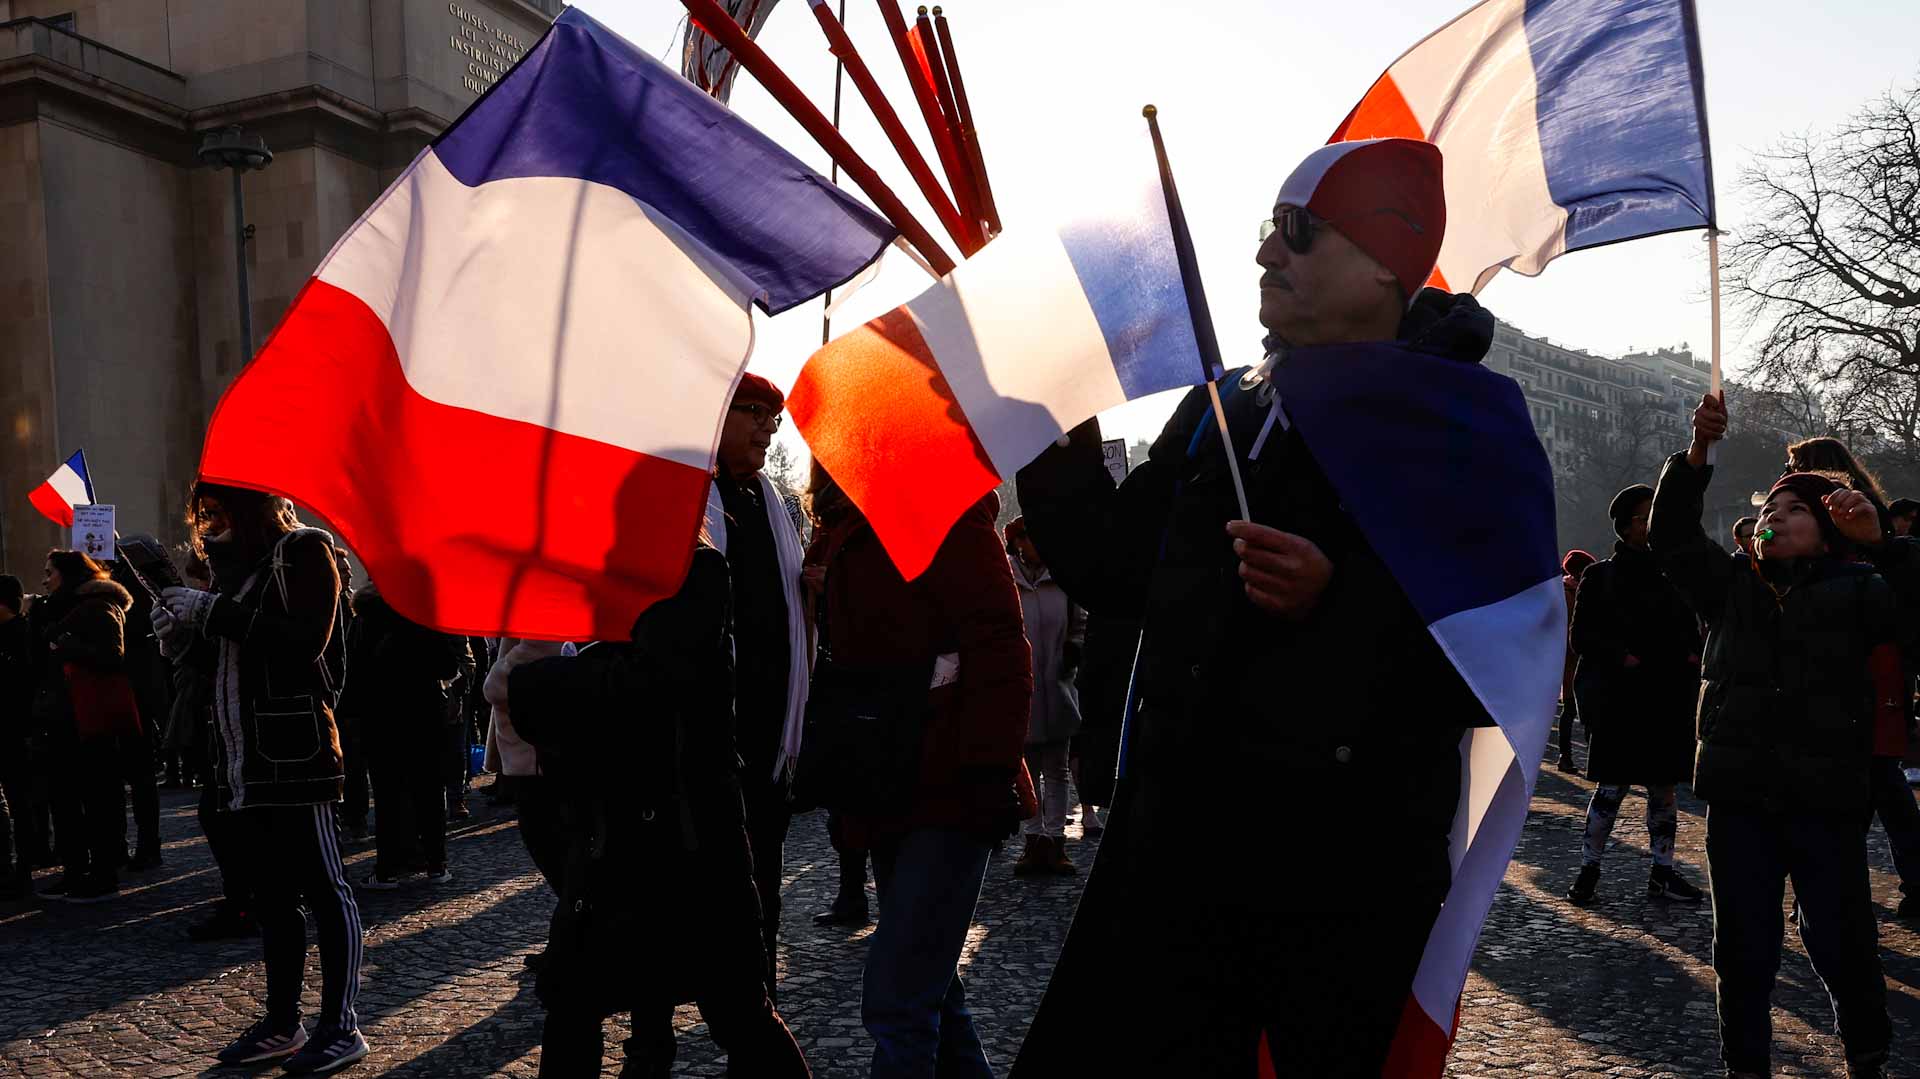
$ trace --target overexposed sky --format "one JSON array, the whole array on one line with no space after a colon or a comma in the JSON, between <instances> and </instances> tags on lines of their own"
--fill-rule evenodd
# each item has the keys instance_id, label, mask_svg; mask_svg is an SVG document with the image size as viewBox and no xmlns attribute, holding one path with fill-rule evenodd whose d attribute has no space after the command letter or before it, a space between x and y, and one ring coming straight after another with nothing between
<instances>
[{"instance_id":1,"label":"overexposed sky","mask_svg":"<svg viewBox=\"0 0 1920 1079\"><path fill-rule=\"evenodd\" d=\"M945 5L995 193L1009 225L1101 181L1092 166L1103 149L1131 157L1147 144L1140 106L1155 103L1198 251L1209 301L1228 366L1258 360L1256 229L1288 171L1327 136L1378 75L1405 50L1470 5L1460 0L1211 0L1187 3L1171 0L954 0ZM1698 0L1721 227L1737 234L1745 217L1736 181L1754 154L1786 133L1827 127L1888 87L1920 78L1920 3L1915 0ZM1496 314L1533 334L1605 354L1688 342L1704 357L1709 337L1706 247L1698 233L1681 233L1563 256L1536 279L1503 273L1480 297ZM824 112L832 112L834 62L806 0L781 0L758 40ZM859 50L937 171L939 166L874 0L846 0L846 24ZM578 0L578 7L677 67L682 6L675 0ZM787 388L820 339L820 302L762 321L751 369ZM842 131L939 240L947 239L849 79L843 92ZM878 277L836 315L836 334L910 298L930 283L922 270L893 252ZM744 71L731 98L736 111L824 173L829 159ZM1103 416L1108 437L1153 437L1176 398L1161 394ZM1729 312L1724 356L1729 371L1742 366L1746 342ZM801 447L789 426L780 437Z\"/></svg>"}]
</instances>

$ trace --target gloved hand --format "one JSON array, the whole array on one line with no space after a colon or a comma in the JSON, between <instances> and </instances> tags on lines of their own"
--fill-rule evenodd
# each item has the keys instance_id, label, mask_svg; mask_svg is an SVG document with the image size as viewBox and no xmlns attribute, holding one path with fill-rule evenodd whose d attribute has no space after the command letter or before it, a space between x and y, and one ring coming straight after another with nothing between
<instances>
[{"instance_id":1,"label":"gloved hand","mask_svg":"<svg viewBox=\"0 0 1920 1079\"><path fill-rule=\"evenodd\" d=\"M157 603L150 609L150 620L163 657L173 659L184 653L190 644L191 632L173 617L163 603Z\"/></svg>"},{"instance_id":2,"label":"gloved hand","mask_svg":"<svg viewBox=\"0 0 1920 1079\"><path fill-rule=\"evenodd\" d=\"M176 586L164 589L161 594L161 603L175 623L188 630L202 629L216 597L214 593Z\"/></svg>"}]
</instances>

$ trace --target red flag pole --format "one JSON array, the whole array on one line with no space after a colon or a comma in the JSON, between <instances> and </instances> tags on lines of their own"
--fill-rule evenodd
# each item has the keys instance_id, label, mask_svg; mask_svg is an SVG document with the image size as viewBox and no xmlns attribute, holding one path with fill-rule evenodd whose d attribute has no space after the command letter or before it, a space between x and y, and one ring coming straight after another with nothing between
<instances>
[{"instance_id":1,"label":"red flag pole","mask_svg":"<svg viewBox=\"0 0 1920 1079\"><path fill-rule=\"evenodd\" d=\"M934 22L958 111L958 123L962 142L968 153L969 163L979 199L979 208L986 222L988 238L999 233L1002 228L992 193L976 128L974 124L960 68L947 21L940 6L933 7Z\"/></svg>"},{"instance_id":2,"label":"red flag pole","mask_svg":"<svg viewBox=\"0 0 1920 1079\"><path fill-rule=\"evenodd\" d=\"M891 190L789 78L713 0L681 0L695 22L719 42L748 70L873 201L878 209L942 277L953 271L953 261Z\"/></svg>"},{"instance_id":3,"label":"red flag pole","mask_svg":"<svg viewBox=\"0 0 1920 1079\"><path fill-rule=\"evenodd\" d=\"M980 245L974 235L978 228L965 226L964 193L955 181L958 174L959 162L952 135L941 112L931 75L922 53L908 28L895 0L877 0L878 4L939 157L968 237L961 245L963 255L971 255Z\"/></svg>"},{"instance_id":4,"label":"red flag pole","mask_svg":"<svg viewBox=\"0 0 1920 1079\"><path fill-rule=\"evenodd\" d=\"M964 251L968 249L968 241L961 217L867 66L840 22L829 9L825 0L812 0L812 8L833 53L850 76L928 202L955 243Z\"/></svg>"},{"instance_id":5,"label":"red flag pole","mask_svg":"<svg viewBox=\"0 0 1920 1079\"><path fill-rule=\"evenodd\" d=\"M943 118L954 148L954 162L950 180L962 212L969 222L979 247L984 245L986 239L979 195L973 179L965 133L960 127L958 110L937 35L924 5L918 8L912 39L933 83Z\"/></svg>"}]
</instances>

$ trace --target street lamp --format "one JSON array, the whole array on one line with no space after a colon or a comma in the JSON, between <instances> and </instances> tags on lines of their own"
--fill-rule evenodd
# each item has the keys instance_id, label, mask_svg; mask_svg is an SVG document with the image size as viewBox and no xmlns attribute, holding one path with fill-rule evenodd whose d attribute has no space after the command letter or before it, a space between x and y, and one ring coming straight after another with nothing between
<instances>
[{"instance_id":1,"label":"street lamp","mask_svg":"<svg viewBox=\"0 0 1920 1079\"><path fill-rule=\"evenodd\" d=\"M273 156L261 137L246 133L236 124L205 135L198 152L199 161L210 167L231 169L233 176L233 199L235 222L239 317L243 344L242 367L251 359L254 345L250 318L247 269L245 263L245 244L252 230L245 222L242 183L242 173L263 168L272 161Z\"/></svg>"}]
</instances>

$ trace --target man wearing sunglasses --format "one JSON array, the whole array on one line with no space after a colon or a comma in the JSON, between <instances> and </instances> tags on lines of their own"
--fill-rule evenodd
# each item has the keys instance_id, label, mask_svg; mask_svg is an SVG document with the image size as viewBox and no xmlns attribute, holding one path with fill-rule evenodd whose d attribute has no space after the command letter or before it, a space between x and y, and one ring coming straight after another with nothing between
<instances>
[{"instance_id":1,"label":"man wearing sunglasses","mask_svg":"<svg viewBox=\"0 0 1920 1079\"><path fill-rule=\"evenodd\" d=\"M1452 877L1447 842L1460 796L1460 747L1467 728L1491 723L1355 522L1266 383L1249 389L1235 373L1219 383L1252 518L1243 522L1206 389L1188 394L1143 463L1117 489L1100 469L1098 421L1089 421L1017 475L1031 536L1069 595L1095 616L1144 618L1116 806L1075 922L1013 1074L1379 1075L1407 1003L1413 974ZM1426 288L1446 228L1440 151L1428 143L1387 139L1330 145L1312 153L1286 181L1260 234L1258 311L1272 366L1295 347L1393 341L1465 363L1479 362L1491 341L1494 320L1469 297ZM1375 439L1393 444L1392 417L1382 416Z\"/></svg>"},{"instance_id":2,"label":"man wearing sunglasses","mask_svg":"<svg viewBox=\"0 0 1920 1079\"><path fill-rule=\"evenodd\" d=\"M714 497L709 499L708 528L726 557L732 574L732 612L735 643L735 739L743 765L741 783L768 960L766 983L770 1000L775 998L783 843L791 821L781 750L790 727L795 730L804 704L809 664L805 649L804 621L797 594L802 551L797 533L777 492L761 472L773 437L783 422L784 393L766 378L745 373L724 419L717 451Z\"/></svg>"}]
</instances>

